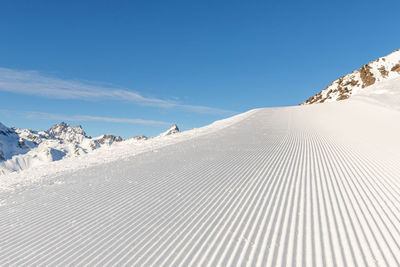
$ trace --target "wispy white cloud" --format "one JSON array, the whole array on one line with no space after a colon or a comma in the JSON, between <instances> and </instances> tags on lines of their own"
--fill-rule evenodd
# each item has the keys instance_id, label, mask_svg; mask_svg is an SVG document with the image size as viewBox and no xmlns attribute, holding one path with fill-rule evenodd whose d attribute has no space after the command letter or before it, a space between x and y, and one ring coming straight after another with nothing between
<instances>
[{"instance_id":1,"label":"wispy white cloud","mask_svg":"<svg viewBox=\"0 0 400 267\"><path fill-rule=\"evenodd\" d=\"M156 126L171 125L171 123L162 121L147 120L136 118L124 118L106 117L96 116L82 115L66 116L57 114L41 112L27 112L23 115L29 119L42 119L62 121L72 121L76 122L83 121L100 121L104 122L125 123L134 124L151 125Z\"/></svg>"},{"instance_id":2,"label":"wispy white cloud","mask_svg":"<svg viewBox=\"0 0 400 267\"><path fill-rule=\"evenodd\" d=\"M199 113L218 114L224 114L228 115L236 113L231 111L205 106L183 104L175 101L149 97L146 97L137 92L134 92L126 89L113 86L97 84L91 82L83 81L65 80L58 78L46 76L36 71L19 71L6 68L0 68L0 91L4 91L16 93L40 96L59 99L71 99L92 100L107 99L125 101L129 101L135 104L165 108L179 108Z\"/></svg>"}]
</instances>

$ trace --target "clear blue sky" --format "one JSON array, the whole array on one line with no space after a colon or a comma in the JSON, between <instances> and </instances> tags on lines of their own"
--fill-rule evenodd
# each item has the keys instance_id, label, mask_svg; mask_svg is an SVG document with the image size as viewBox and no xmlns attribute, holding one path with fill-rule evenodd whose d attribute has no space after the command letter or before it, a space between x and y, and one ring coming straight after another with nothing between
<instances>
[{"instance_id":1,"label":"clear blue sky","mask_svg":"<svg viewBox=\"0 0 400 267\"><path fill-rule=\"evenodd\" d=\"M60 120L83 125L88 134L94 136L104 133L118 134L127 137L142 134L153 136L169 127L167 123L176 123L184 129L203 126L219 119L254 108L295 105L326 87L330 82L372 60L400 48L399 19L400 1L163 1L16 1L0 2L0 121L7 125L25 128L46 129Z\"/></svg>"}]
</instances>

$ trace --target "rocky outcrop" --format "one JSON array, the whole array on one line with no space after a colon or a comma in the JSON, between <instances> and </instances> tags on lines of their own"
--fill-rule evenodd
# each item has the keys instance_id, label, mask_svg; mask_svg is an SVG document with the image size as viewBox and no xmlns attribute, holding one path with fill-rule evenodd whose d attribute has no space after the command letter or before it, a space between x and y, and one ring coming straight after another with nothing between
<instances>
[{"instance_id":1,"label":"rocky outcrop","mask_svg":"<svg viewBox=\"0 0 400 267\"><path fill-rule=\"evenodd\" d=\"M135 136L131 139L138 141L141 141L146 140L149 138L145 136Z\"/></svg>"},{"instance_id":2,"label":"rocky outcrop","mask_svg":"<svg viewBox=\"0 0 400 267\"><path fill-rule=\"evenodd\" d=\"M90 145L90 146L93 150L98 148L104 145L111 145L115 142L120 142L124 140L119 136L109 135L105 134L96 138L92 138Z\"/></svg>"},{"instance_id":3,"label":"rocky outcrop","mask_svg":"<svg viewBox=\"0 0 400 267\"><path fill-rule=\"evenodd\" d=\"M392 67L391 71L396 72L400 72L400 64L396 64L396 65Z\"/></svg>"},{"instance_id":4,"label":"rocky outcrop","mask_svg":"<svg viewBox=\"0 0 400 267\"><path fill-rule=\"evenodd\" d=\"M375 83L376 79L372 73L371 70L371 66L367 65L365 65L358 70L360 74L360 76L362 83L362 88L364 88L368 86L372 85Z\"/></svg>"}]
</instances>

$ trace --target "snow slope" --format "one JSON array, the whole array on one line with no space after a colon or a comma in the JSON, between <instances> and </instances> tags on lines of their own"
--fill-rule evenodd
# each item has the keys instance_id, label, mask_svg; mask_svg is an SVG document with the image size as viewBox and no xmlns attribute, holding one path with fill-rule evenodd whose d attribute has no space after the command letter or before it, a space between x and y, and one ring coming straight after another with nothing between
<instances>
[{"instance_id":1,"label":"snow slope","mask_svg":"<svg viewBox=\"0 0 400 267\"><path fill-rule=\"evenodd\" d=\"M302 105L329 102L333 102L347 99L353 96L364 93L364 91L372 91L368 88L378 84L400 78L400 50L396 50L387 56L380 58L363 66L359 69L349 74L344 76L333 82L322 91L306 100Z\"/></svg>"},{"instance_id":2,"label":"snow slope","mask_svg":"<svg viewBox=\"0 0 400 267\"><path fill-rule=\"evenodd\" d=\"M355 98L350 100L324 104L281 108L259 109L207 128L194 130L184 138L185 133L160 138L157 148L134 156L127 153L113 161L46 178L54 183L20 191L3 191L3 204L0 208L0 265L118 265L141 266L233 266L400 266L400 138L400 112L376 101ZM111 156L117 150L110 149Z\"/></svg>"},{"instance_id":3,"label":"snow slope","mask_svg":"<svg viewBox=\"0 0 400 267\"><path fill-rule=\"evenodd\" d=\"M353 96L353 99L357 99L368 102L373 103L390 108L400 110L400 76L389 80L386 80L371 86L358 93L357 95Z\"/></svg>"}]
</instances>

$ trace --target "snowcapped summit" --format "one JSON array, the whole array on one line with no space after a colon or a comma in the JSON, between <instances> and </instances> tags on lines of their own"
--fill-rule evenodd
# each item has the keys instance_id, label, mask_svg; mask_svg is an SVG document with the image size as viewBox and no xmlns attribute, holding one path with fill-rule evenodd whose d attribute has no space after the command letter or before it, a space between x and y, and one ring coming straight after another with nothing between
<instances>
[{"instance_id":1,"label":"snowcapped summit","mask_svg":"<svg viewBox=\"0 0 400 267\"><path fill-rule=\"evenodd\" d=\"M349 74L344 76L333 82L323 90L314 96L311 97L301 104L302 105L318 103L331 102L347 99L351 96L360 94L367 88L378 85L383 82L397 80L400 75L400 50L397 50L386 56L378 59L365 65Z\"/></svg>"},{"instance_id":2,"label":"snowcapped summit","mask_svg":"<svg viewBox=\"0 0 400 267\"><path fill-rule=\"evenodd\" d=\"M86 138L87 138L86 134L80 125L73 127L68 124L64 122L55 125L50 128L47 132L52 136L59 139L69 142L80 143Z\"/></svg>"},{"instance_id":3,"label":"snowcapped summit","mask_svg":"<svg viewBox=\"0 0 400 267\"><path fill-rule=\"evenodd\" d=\"M88 137L81 126L72 126L62 121L61 123L54 125L47 131L37 131L29 129L9 128L0 123L0 174L23 170L34 166L44 164L48 162L60 160L66 157L74 157L85 154L104 146L109 146L116 142L120 142L123 140L120 136L108 135L104 135L94 138Z\"/></svg>"},{"instance_id":4,"label":"snowcapped summit","mask_svg":"<svg viewBox=\"0 0 400 267\"><path fill-rule=\"evenodd\" d=\"M179 131L180 133L178 126L175 124L173 124L168 130L160 134L159 136L166 136L178 133Z\"/></svg>"}]
</instances>

